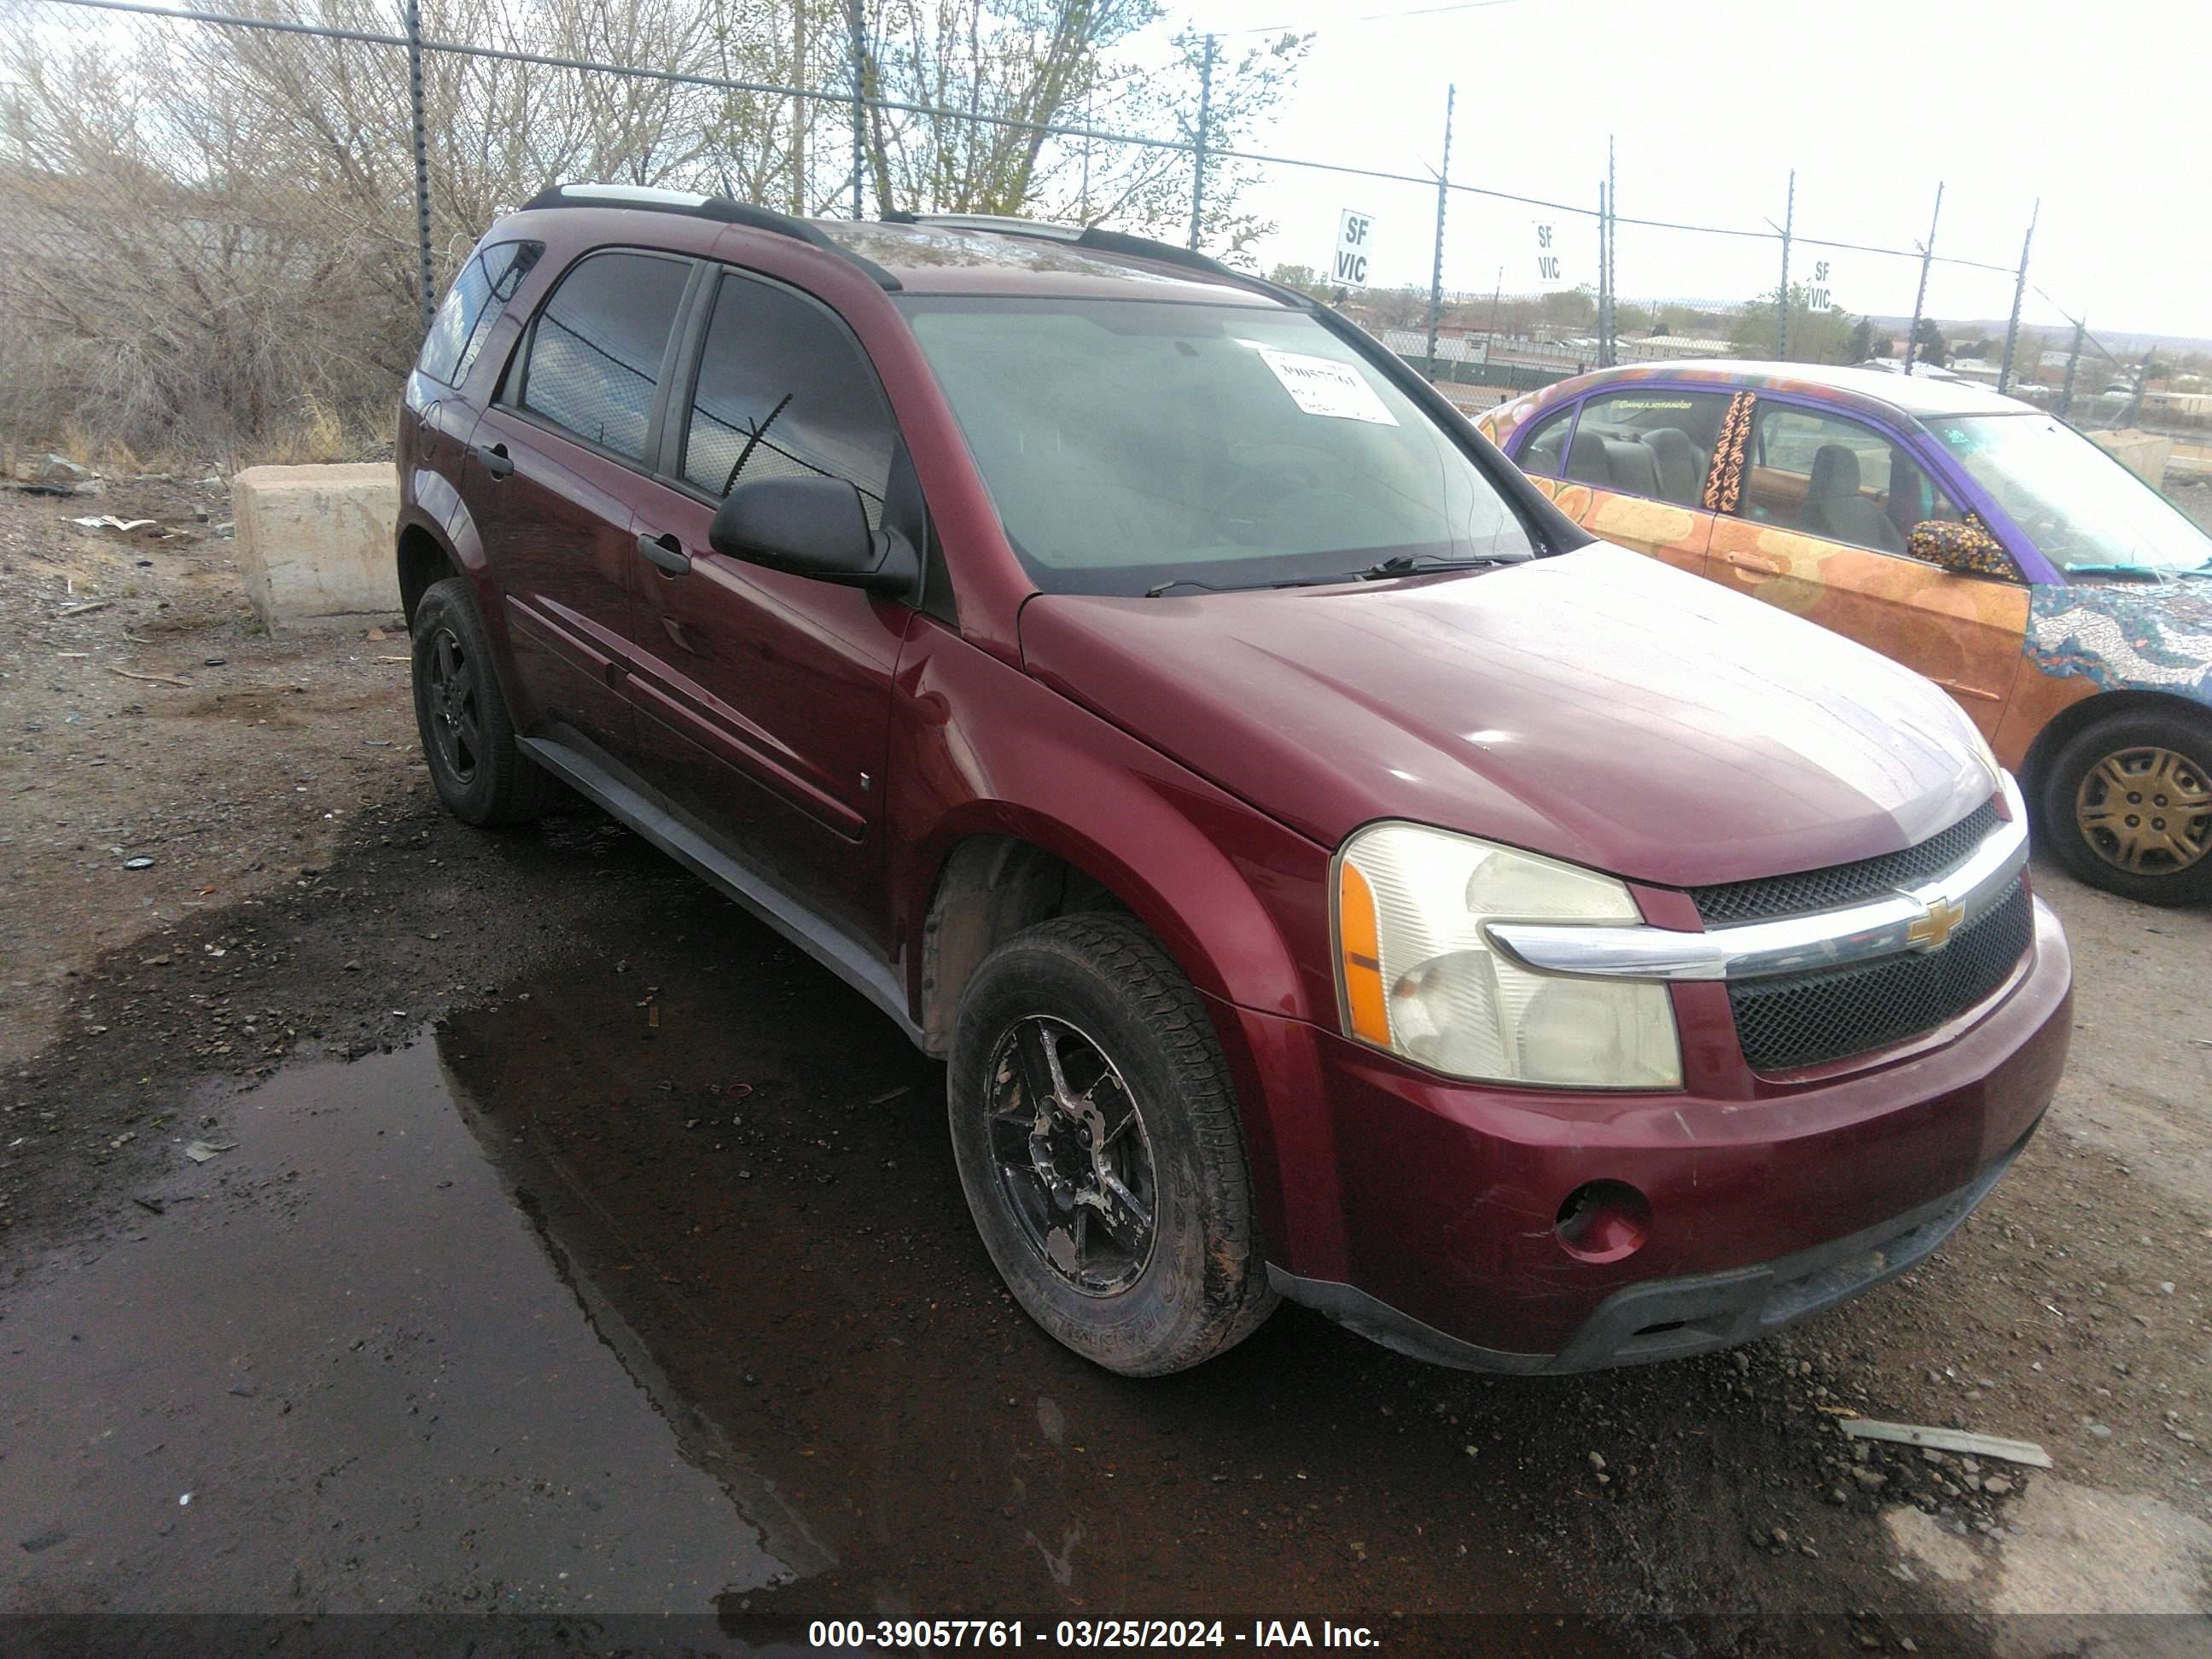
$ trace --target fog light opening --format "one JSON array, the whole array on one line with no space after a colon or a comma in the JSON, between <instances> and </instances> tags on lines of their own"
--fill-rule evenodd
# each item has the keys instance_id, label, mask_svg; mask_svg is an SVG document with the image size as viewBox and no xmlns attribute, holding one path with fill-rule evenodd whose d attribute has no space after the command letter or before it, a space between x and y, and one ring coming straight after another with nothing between
<instances>
[{"instance_id":1,"label":"fog light opening","mask_svg":"<svg viewBox=\"0 0 2212 1659\"><path fill-rule=\"evenodd\" d=\"M1652 1218L1650 1202L1639 1190L1621 1182L1601 1181L1586 1183L1570 1193L1559 1206L1554 1228L1563 1249L1579 1260L1600 1263L1620 1261L1639 1249L1650 1236Z\"/></svg>"}]
</instances>

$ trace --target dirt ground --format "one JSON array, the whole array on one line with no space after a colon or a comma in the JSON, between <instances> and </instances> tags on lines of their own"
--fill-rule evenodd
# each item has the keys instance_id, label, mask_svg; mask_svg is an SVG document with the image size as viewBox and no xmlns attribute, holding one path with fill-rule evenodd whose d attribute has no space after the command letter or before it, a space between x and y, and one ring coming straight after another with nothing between
<instances>
[{"instance_id":1,"label":"dirt ground","mask_svg":"<svg viewBox=\"0 0 2212 1659\"><path fill-rule=\"evenodd\" d=\"M2135 908L2037 868L2076 951L2078 1020L2069 1072L2046 1127L1990 1199L1929 1265L1842 1310L1733 1355L1562 1381L1471 1377L1405 1361L1292 1310L1225 1360L1163 1383L1106 1378L1053 1347L1012 1310L971 1233L943 1133L942 1076L853 994L592 810L574 804L530 830L487 837L441 816L418 767L398 629L264 636L239 593L216 485L110 478L96 500L0 495L0 1613L410 1612L672 1615L688 1647L799 1641L812 1617L1357 1617L1404 1650L1462 1646L1474 1613L1498 1644L1551 1651L2200 1652L2212 1638L2212 1018L2203 994L2212 914ZM2050 1470L1851 1442L1837 1425L1852 1415L1972 1429L2045 1446ZM181 535L79 529L85 514L153 518Z\"/></svg>"}]
</instances>

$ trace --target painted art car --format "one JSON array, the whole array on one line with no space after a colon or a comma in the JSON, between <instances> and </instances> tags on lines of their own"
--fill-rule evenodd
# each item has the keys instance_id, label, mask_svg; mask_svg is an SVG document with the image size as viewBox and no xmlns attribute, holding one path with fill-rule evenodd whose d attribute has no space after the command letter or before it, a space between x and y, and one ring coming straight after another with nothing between
<instances>
[{"instance_id":1,"label":"painted art car","mask_svg":"<svg viewBox=\"0 0 2212 1659\"><path fill-rule=\"evenodd\" d=\"M2212 538L2111 456L2050 414L1973 385L1820 366L1713 361L1628 366L1573 378L1489 411L1477 422L1565 512L1594 533L1853 637L1937 681L1958 700L2021 784L2051 848L2074 875L2112 891L2156 903L2195 902L2212 893Z\"/></svg>"}]
</instances>

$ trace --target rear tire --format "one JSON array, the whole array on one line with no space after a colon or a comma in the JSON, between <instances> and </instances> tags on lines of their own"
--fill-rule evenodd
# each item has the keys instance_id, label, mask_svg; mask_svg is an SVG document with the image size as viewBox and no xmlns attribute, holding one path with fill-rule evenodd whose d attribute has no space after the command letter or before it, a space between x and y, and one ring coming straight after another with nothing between
<instances>
[{"instance_id":1,"label":"rear tire","mask_svg":"<svg viewBox=\"0 0 2212 1659\"><path fill-rule=\"evenodd\" d=\"M2177 906L2212 898L2212 721L2178 713L2147 711L2118 714L2096 721L2066 743L2051 760L2040 793L2040 829L2054 855L2077 879L2121 896L2155 905Z\"/></svg>"},{"instance_id":2,"label":"rear tire","mask_svg":"<svg viewBox=\"0 0 2212 1659\"><path fill-rule=\"evenodd\" d=\"M556 781L522 751L498 680L493 648L466 580L453 576L431 585L417 603L412 623L412 681L418 732L434 789L446 809L462 822L485 828L521 823L542 814L556 793Z\"/></svg>"},{"instance_id":3,"label":"rear tire","mask_svg":"<svg viewBox=\"0 0 2212 1659\"><path fill-rule=\"evenodd\" d=\"M1048 920L1007 940L978 968L963 1000L951 1053L948 1097L955 1159L979 1234L1023 1310L1060 1343L1105 1368L1127 1376L1158 1376L1189 1368L1225 1351L1257 1328L1276 1305L1260 1245L1250 1175L1227 1064L1197 994L1149 934L1132 921L1109 914Z\"/></svg>"}]
</instances>

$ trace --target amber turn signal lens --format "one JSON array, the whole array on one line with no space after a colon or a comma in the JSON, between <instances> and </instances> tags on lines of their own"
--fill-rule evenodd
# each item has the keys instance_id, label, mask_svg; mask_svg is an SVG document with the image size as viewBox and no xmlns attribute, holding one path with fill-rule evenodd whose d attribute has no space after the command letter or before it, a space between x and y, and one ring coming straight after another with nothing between
<instances>
[{"instance_id":1,"label":"amber turn signal lens","mask_svg":"<svg viewBox=\"0 0 2212 1659\"><path fill-rule=\"evenodd\" d=\"M1379 929L1375 901L1368 881L1349 860L1339 862L1338 921L1342 977L1352 1035L1372 1043L1388 1048L1391 1038L1380 960Z\"/></svg>"}]
</instances>

